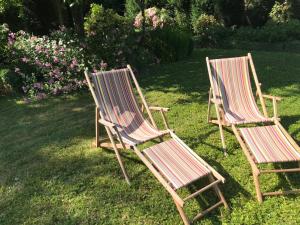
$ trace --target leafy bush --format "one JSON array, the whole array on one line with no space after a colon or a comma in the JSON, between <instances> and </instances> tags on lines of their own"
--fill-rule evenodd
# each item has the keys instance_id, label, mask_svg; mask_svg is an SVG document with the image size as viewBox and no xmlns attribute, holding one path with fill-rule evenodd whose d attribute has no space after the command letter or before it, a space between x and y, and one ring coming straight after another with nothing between
<instances>
[{"instance_id":1,"label":"leafy bush","mask_svg":"<svg viewBox=\"0 0 300 225\"><path fill-rule=\"evenodd\" d=\"M13 89L10 83L11 83L10 77L11 78L10 74L10 70L8 69L0 69L0 95L4 95L12 92Z\"/></svg>"},{"instance_id":2,"label":"leafy bush","mask_svg":"<svg viewBox=\"0 0 300 225\"><path fill-rule=\"evenodd\" d=\"M278 24L271 21L269 22L264 26L260 28L256 28L244 27L237 29L237 30L233 38L241 41L245 40L257 42L267 42L271 43L278 42L283 42L295 40L300 40L300 21L298 20L291 20L285 23L280 23Z\"/></svg>"},{"instance_id":3,"label":"leafy bush","mask_svg":"<svg viewBox=\"0 0 300 225\"><path fill-rule=\"evenodd\" d=\"M4 60L6 57L7 53L8 41L9 33L9 29L7 25L6 24L2 24L1 26L0 24L0 61L4 61Z\"/></svg>"},{"instance_id":4,"label":"leafy bush","mask_svg":"<svg viewBox=\"0 0 300 225\"><path fill-rule=\"evenodd\" d=\"M217 21L212 15L202 14L198 19L194 21L193 26L193 30L200 45L201 46L209 46L211 47L216 46L222 42L225 38L229 36L230 30L225 28L222 24Z\"/></svg>"},{"instance_id":5,"label":"leafy bush","mask_svg":"<svg viewBox=\"0 0 300 225\"><path fill-rule=\"evenodd\" d=\"M283 23L288 22L289 18L289 14L290 6L288 2L286 1L285 0L282 4L276 1L269 15L272 20L273 21L277 23Z\"/></svg>"},{"instance_id":6,"label":"leafy bush","mask_svg":"<svg viewBox=\"0 0 300 225\"><path fill-rule=\"evenodd\" d=\"M115 66L116 65L120 66L126 63L126 55L130 54L130 38L134 31L133 27L128 19L119 15L112 10L108 9L106 10L100 5L96 4L92 4L89 14L85 19L84 26L87 38L88 49L91 55L92 54L94 59L103 60L111 66Z\"/></svg>"},{"instance_id":7,"label":"leafy bush","mask_svg":"<svg viewBox=\"0 0 300 225\"><path fill-rule=\"evenodd\" d=\"M55 95L63 93L68 93L74 90L78 90L84 86L83 73L85 63L84 58L84 50L77 38L69 32L62 28L62 30L54 32L50 37L46 36L40 37L34 36L22 31L15 33L11 33L15 37L10 42L11 61L12 69L15 73L15 76L21 80L21 90L30 97L36 97L38 100L44 98L48 95Z\"/></svg>"},{"instance_id":8,"label":"leafy bush","mask_svg":"<svg viewBox=\"0 0 300 225\"><path fill-rule=\"evenodd\" d=\"M175 27L166 27L163 29L159 29L150 32L150 34L147 44L147 48L157 57L158 61L165 62L171 62L176 61L190 55L193 49L193 44L192 37L191 33L180 29Z\"/></svg>"}]
</instances>

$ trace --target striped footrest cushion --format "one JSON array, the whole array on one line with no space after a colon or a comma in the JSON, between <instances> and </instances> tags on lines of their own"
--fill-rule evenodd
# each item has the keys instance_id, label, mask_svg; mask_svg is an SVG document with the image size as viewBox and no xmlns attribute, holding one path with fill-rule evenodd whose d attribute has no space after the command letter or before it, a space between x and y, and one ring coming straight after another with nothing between
<instances>
[{"instance_id":1,"label":"striped footrest cushion","mask_svg":"<svg viewBox=\"0 0 300 225\"><path fill-rule=\"evenodd\" d=\"M180 188L210 173L210 170L192 155L188 149L187 149L175 140L172 139L153 146L143 151L144 153L150 160L154 165L164 176L173 186L176 189Z\"/></svg>"},{"instance_id":2,"label":"striped footrest cushion","mask_svg":"<svg viewBox=\"0 0 300 225\"><path fill-rule=\"evenodd\" d=\"M242 136L250 151L254 157L257 163L268 163L281 162L296 161L300 161L300 154L293 146L285 136L277 125L273 125L271 126L267 126L247 128L241 128L239 129Z\"/></svg>"}]
</instances>

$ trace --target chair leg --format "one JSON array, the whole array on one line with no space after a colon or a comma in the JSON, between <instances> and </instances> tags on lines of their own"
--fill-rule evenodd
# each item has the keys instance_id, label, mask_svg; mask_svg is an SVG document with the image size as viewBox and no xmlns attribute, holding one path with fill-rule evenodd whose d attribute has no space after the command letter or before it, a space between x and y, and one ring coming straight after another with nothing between
<instances>
[{"instance_id":1,"label":"chair leg","mask_svg":"<svg viewBox=\"0 0 300 225\"><path fill-rule=\"evenodd\" d=\"M220 121L219 126L220 133L222 145L225 157L226 156L227 156L226 144L225 141L223 127L221 123Z\"/></svg>"},{"instance_id":2,"label":"chair leg","mask_svg":"<svg viewBox=\"0 0 300 225\"><path fill-rule=\"evenodd\" d=\"M225 208L227 209L228 207L228 205L224 196L218 185L219 184L217 184L213 186L213 188L219 198L223 203ZM208 178L211 183L215 181L214 176L213 178L212 174L209 174Z\"/></svg>"},{"instance_id":3,"label":"chair leg","mask_svg":"<svg viewBox=\"0 0 300 225\"><path fill-rule=\"evenodd\" d=\"M207 122L209 123L211 119L210 115L211 111L211 97L212 91L210 87L209 94L208 104L207 117Z\"/></svg>"},{"instance_id":4,"label":"chair leg","mask_svg":"<svg viewBox=\"0 0 300 225\"><path fill-rule=\"evenodd\" d=\"M119 163L125 179L128 184L130 184L130 181L126 171L122 160L116 144L114 139L113 138L111 131L106 127L105 128L106 130L110 140L113 146L113 148L117 157L117 159Z\"/></svg>"},{"instance_id":5,"label":"chair leg","mask_svg":"<svg viewBox=\"0 0 300 225\"><path fill-rule=\"evenodd\" d=\"M176 199L173 199L177 209L183 221L184 225L189 225L191 224L183 209L175 200Z\"/></svg>"},{"instance_id":6,"label":"chair leg","mask_svg":"<svg viewBox=\"0 0 300 225\"><path fill-rule=\"evenodd\" d=\"M100 129L99 122L98 122L100 118L99 114L99 110L97 106L95 109L95 137L96 135L95 140L95 147L98 147L96 148L100 147L100 143L99 139L100 133Z\"/></svg>"},{"instance_id":7,"label":"chair leg","mask_svg":"<svg viewBox=\"0 0 300 225\"><path fill-rule=\"evenodd\" d=\"M262 195L260 188L259 179L259 174L254 172L253 170L253 174L254 182L256 190L257 198L259 203L262 203L263 200Z\"/></svg>"}]
</instances>

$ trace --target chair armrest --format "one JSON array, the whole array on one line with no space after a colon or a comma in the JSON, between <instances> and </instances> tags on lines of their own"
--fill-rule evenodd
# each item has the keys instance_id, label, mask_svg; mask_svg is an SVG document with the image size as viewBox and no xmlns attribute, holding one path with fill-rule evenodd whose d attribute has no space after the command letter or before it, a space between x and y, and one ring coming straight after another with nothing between
<instances>
[{"instance_id":1,"label":"chair armrest","mask_svg":"<svg viewBox=\"0 0 300 225\"><path fill-rule=\"evenodd\" d=\"M211 103L212 102L217 105L222 105L222 103L221 99L215 99L217 100L211 99Z\"/></svg>"},{"instance_id":2,"label":"chair armrest","mask_svg":"<svg viewBox=\"0 0 300 225\"><path fill-rule=\"evenodd\" d=\"M115 124L112 123L103 119L99 119L98 122L105 126L113 128L115 127Z\"/></svg>"},{"instance_id":3,"label":"chair armrest","mask_svg":"<svg viewBox=\"0 0 300 225\"><path fill-rule=\"evenodd\" d=\"M160 111L167 112L171 109L164 107L150 106L149 109L155 111Z\"/></svg>"},{"instance_id":4,"label":"chair armrest","mask_svg":"<svg viewBox=\"0 0 300 225\"><path fill-rule=\"evenodd\" d=\"M168 130L170 129L168 121L165 115L166 114L164 113L169 111L169 108L159 107L154 106L150 106L149 109L151 110L160 112L161 115L166 129Z\"/></svg>"},{"instance_id":5,"label":"chair armrest","mask_svg":"<svg viewBox=\"0 0 300 225\"><path fill-rule=\"evenodd\" d=\"M267 99L271 100L275 99L276 101L280 101L283 99L280 97L270 95L262 94L263 97Z\"/></svg>"}]
</instances>

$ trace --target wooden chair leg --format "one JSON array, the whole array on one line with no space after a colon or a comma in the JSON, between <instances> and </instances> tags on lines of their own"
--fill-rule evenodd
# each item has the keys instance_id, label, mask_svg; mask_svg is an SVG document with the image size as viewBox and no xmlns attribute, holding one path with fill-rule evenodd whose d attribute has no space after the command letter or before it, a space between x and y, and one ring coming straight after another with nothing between
<instances>
[{"instance_id":1,"label":"wooden chair leg","mask_svg":"<svg viewBox=\"0 0 300 225\"><path fill-rule=\"evenodd\" d=\"M228 207L228 205L225 198L218 185L219 184L217 184L213 186L213 188L219 198L223 203L225 208L227 209ZM209 174L208 178L211 183L213 183L215 180L213 176L211 175L213 174Z\"/></svg>"},{"instance_id":2,"label":"wooden chair leg","mask_svg":"<svg viewBox=\"0 0 300 225\"><path fill-rule=\"evenodd\" d=\"M211 111L211 99L212 91L210 87L209 94L208 104L207 117L207 122L209 123L211 119L210 115Z\"/></svg>"},{"instance_id":3,"label":"wooden chair leg","mask_svg":"<svg viewBox=\"0 0 300 225\"><path fill-rule=\"evenodd\" d=\"M95 140L95 147L98 147L96 148L100 147L100 142L99 138L100 134L100 129L99 122L98 122L100 118L98 106L97 108L96 106L95 111L95 137L96 135Z\"/></svg>"},{"instance_id":4,"label":"wooden chair leg","mask_svg":"<svg viewBox=\"0 0 300 225\"><path fill-rule=\"evenodd\" d=\"M183 221L184 225L189 225L191 224L182 207L173 199L177 209Z\"/></svg>"},{"instance_id":5,"label":"wooden chair leg","mask_svg":"<svg viewBox=\"0 0 300 225\"><path fill-rule=\"evenodd\" d=\"M259 203L262 203L263 199L262 194L260 189L259 178L259 174L254 172L253 170L253 174L254 182L256 190L257 198Z\"/></svg>"},{"instance_id":6,"label":"wooden chair leg","mask_svg":"<svg viewBox=\"0 0 300 225\"><path fill-rule=\"evenodd\" d=\"M130 184L130 181L126 171L122 160L116 144L114 139L113 138L111 131L106 127L105 128L106 130L110 140L113 146L113 148L117 157L117 159L119 163L125 179L128 184Z\"/></svg>"},{"instance_id":7,"label":"wooden chair leg","mask_svg":"<svg viewBox=\"0 0 300 225\"><path fill-rule=\"evenodd\" d=\"M225 157L226 155L227 157L227 153L225 140L224 136L223 127L220 121L219 125L220 135L223 149Z\"/></svg>"}]
</instances>

